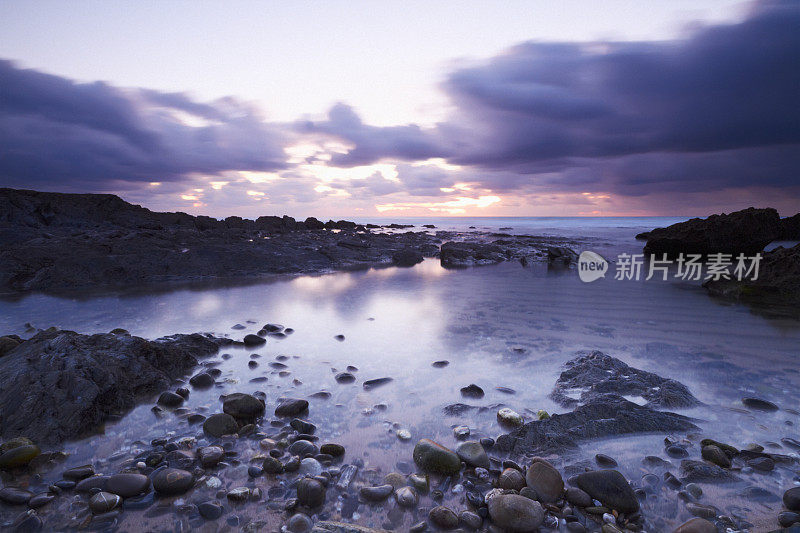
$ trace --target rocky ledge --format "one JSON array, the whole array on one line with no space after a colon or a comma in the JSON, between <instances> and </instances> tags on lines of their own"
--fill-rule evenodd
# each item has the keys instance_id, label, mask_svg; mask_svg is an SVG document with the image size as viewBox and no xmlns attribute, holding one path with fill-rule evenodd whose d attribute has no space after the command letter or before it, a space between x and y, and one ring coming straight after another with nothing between
<instances>
[{"instance_id":1,"label":"rocky ledge","mask_svg":"<svg viewBox=\"0 0 800 533\"><path fill-rule=\"evenodd\" d=\"M392 224L385 226L361 225L345 220L322 222L312 217L300 222L288 216L263 216L253 220L231 217L222 220L182 213L159 213L128 203L113 195L48 193L0 188L0 292L47 291L87 287L119 286L212 279L239 279L274 274L323 272L384 265L413 266L427 257L438 257L442 246L442 265L448 267L470 266L511 260L547 262L552 255L564 262L563 241L546 238L475 232L466 234L432 230L428 224L420 231L395 231L408 229L408 225Z\"/></svg>"},{"instance_id":2,"label":"rocky ledge","mask_svg":"<svg viewBox=\"0 0 800 533\"><path fill-rule=\"evenodd\" d=\"M118 330L113 333L89 335L52 328L40 332L27 341L12 337L0 337L6 351L0 352L0 438L5 439L25 435L38 443L53 444L91 434L111 416L120 414L134 407L136 403L167 388L173 380L185 374L198 363L197 357L209 356L217 352L220 346L233 341L200 334L175 335L150 341Z\"/></svg>"}]
</instances>

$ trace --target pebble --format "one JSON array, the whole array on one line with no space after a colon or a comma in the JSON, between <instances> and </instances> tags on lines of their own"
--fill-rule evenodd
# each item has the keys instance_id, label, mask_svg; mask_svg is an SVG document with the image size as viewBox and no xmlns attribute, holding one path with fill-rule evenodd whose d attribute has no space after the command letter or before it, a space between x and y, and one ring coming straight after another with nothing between
<instances>
[{"instance_id":1,"label":"pebble","mask_svg":"<svg viewBox=\"0 0 800 533\"><path fill-rule=\"evenodd\" d=\"M484 392L482 388L475 384L471 384L467 386L460 389L461 395L466 398L476 399L480 399L484 397Z\"/></svg>"},{"instance_id":2,"label":"pebble","mask_svg":"<svg viewBox=\"0 0 800 533\"><path fill-rule=\"evenodd\" d=\"M323 467L320 462L313 458L309 458L301 459L299 468L298 472L302 475L313 477L320 475L323 471Z\"/></svg>"},{"instance_id":3,"label":"pebble","mask_svg":"<svg viewBox=\"0 0 800 533\"><path fill-rule=\"evenodd\" d=\"M55 494L47 492L43 492L34 495L28 502L29 507L34 508L39 508L49 503L55 499Z\"/></svg>"},{"instance_id":4,"label":"pebble","mask_svg":"<svg viewBox=\"0 0 800 533\"><path fill-rule=\"evenodd\" d=\"M676 444L672 444L665 449L666 454L671 457L676 458L684 458L689 456L688 451L682 446Z\"/></svg>"},{"instance_id":5,"label":"pebble","mask_svg":"<svg viewBox=\"0 0 800 533\"><path fill-rule=\"evenodd\" d=\"M288 452L293 455L301 457L305 457L307 455L316 455L319 451L318 447L313 443L307 440L301 439L292 443L288 448Z\"/></svg>"},{"instance_id":6,"label":"pebble","mask_svg":"<svg viewBox=\"0 0 800 533\"><path fill-rule=\"evenodd\" d=\"M747 465L756 470L761 471L772 471L775 467L775 461L768 457L758 457L747 461Z\"/></svg>"},{"instance_id":7,"label":"pebble","mask_svg":"<svg viewBox=\"0 0 800 533\"><path fill-rule=\"evenodd\" d=\"M294 429L300 433L305 434L314 434L317 428L314 424L305 420L297 418L295 418L290 421L290 426Z\"/></svg>"},{"instance_id":8,"label":"pebble","mask_svg":"<svg viewBox=\"0 0 800 533\"><path fill-rule=\"evenodd\" d=\"M313 526L312 520L306 515L302 513L295 514L287 521L286 528L290 533L305 533L312 530Z\"/></svg>"},{"instance_id":9,"label":"pebble","mask_svg":"<svg viewBox=\"0 0 800 533\"><path fill-rule=\"evenodd\" d=\"M718 530L714 524L703 518L696 517L689 520L680 525L673 533L717 533Z\"/></svg>"},{"instance_id":10,"label":"pebble","mask_svg":"<svg viewBox=\"0 0 800 533\"><path fill-rule=\"evenodd\" d=\"M523 420L520 414L516 412L509 408L501 408L497 414L497 418L499 423L507 426L517 427L523 425Z\"/></svg>"},{"instance_id":11,"label":"pebble","mask_svg":"<svg viewBox=\"0 0 800 533\"><path fill-rule=\"evenodd\" d=\"M204 519L209 520L215 520L221 517L224 511L223 506L215 502L207 501L208 502L203 502L197 505L198 512Z\"/></svg>"},{"instance_id":12,"label":"pebble","mask_svg":"<svg viewBox=\"0 0 800 533\"><path fill-rule=\"evenodd\" d=\"M413 488L409 487L401 487L396 491L395 495L397 502L399 506L404 507L410 508L416 506L418 501L418 496L416 492Z\"/></svg>"},{"instance_id":13,"label":"pebble","mask_svg":"<svg viewBox=\"0 0 800 533\"><path fill-rule=\"evenodd\" d=\"M226 396L223 403L223 412L237 419L251 421L263 415L265 411L265 405L263 401L249 394L237 393L233 393Z\"/></svg>"},{"instance_id":14,"label":"pebble","mask_svg":"<svg viewBox=\"0 0 800 533\"><path fill-rule=\"evenodd\" d=\"M223 448L219 446L208 446L199 449L197 454L201 464L204 468L215 467L222 459L225 452Z\"/></svg>"},{"instance_id":15,"label":"pebble","mask_svg":"<svg viewBox=\"0 0 800 533\"><path fill-rule=\"evenodd\" d=\"M445 360L439 360L441 361L436 361L431 364L435 368L443 368L449 365L449 361Z\"/></svg>"},{"instance_id":16,"label":"pebble","mask_svg":"<svg viewBox=\"0 0 800 533\"><path fill-rule=\"evenodd\" d=\"M299 503L307 507L312 508L318 507L324 502L326 493L324 485L318 480L311 478L304 478L297 482L297 498Z\"/></svg>"},{"instance_id":17,"label":"pebble","mask_svg":"<svg viewBox=\"0 0 800 533\"><path fill-rule=\"evenodd\" d=\"M164 391L159 397L157 403L162 406L167 407L177 407L183 404L185 400L184 397L174 392L168 391Z\"/></svg>"},{"instance_id":18,"label":"pebble","mask_svg":"<svg viewBox=\"0 0 800 533\"><path fill-rule=\"evenodd\" d=\"M411 440L412 436L409 430L405 429L399 429L396 434L398 438L402 441L406 441Z\"/></svg>"},{"instance_id":19,"label":"pebble","mask_svg":"<svg viewBox=\"0 0 800 533\"><path fill-rule=\"evenodd\" d=\"M482 526L483 520L479 515L470 511L464 511L460 512L458 516L461 523L465 525L468 529L477 530Z\"/></svg>"},{"instance_id":20,"label":"pebble","mask_svg":"<svg viewBox=\"0 0 800 533\"><path fill-rule=\"evenodd\" d=\"M213 376L207 372L201 372L190 378L189 382L193 387L200 388L207 388L212 386L215 384L215 380Z\"/></svg>"},{"instance_id":21,"label":"pebble","mask_svg":"<svg viewBox=\"0 0 800 533\"><path fill-rule=\"evenodd\" d=\"M602 470L579 474L575 479L576 485L592 497L610 508L626 514L635 512L639 510L639 503L635 493L623 475L615 470Z\"/></svg>"},{"instance_id":22,"label":"pebble","mask_svg":"<svg viewBox=\"0 0 800 533\"><path fill-rule=\"evenodd\" d=\"M701 454L702 458L723 468L730 468L731 462L727 455L716 445L707 445L702 447Z\"/></svg>"},{"instance_id":23,"label":"pebble","mask_svg":"<svg viewBox=\"0 0 800 533\"><path fill-rule=\"evenodd\" d=\"M247 500L250 496L251 492L248 487L238 487L228 492L226 496L228 500L236 502L243 502Z\"/></svg>"},{"instance_id":24,"label":"pebble","mask_svg":"<svg viewBox=\"0 0 800 533\"><path fill-rule=\"evenodd\" d=\"M360 495L366 500L372 502L380 502L385 500L394 492L394 487L388 483L384 485L369 487L362 487L360 490Z\"/></svg>"},{"instance_id":25,"label":"pebble","mask_svg":"<svg viewBox=\"0 0 800 533\"><path fill-rule=\"evenodd\" d=\"M203 422L203 430L206 435L217 438L227 435L236 434L238 430L238 425L235 419L231 415L223 413L218 413L210 416Z\"/></svg>"},{"instance_id":26,"label":"pebble","mask_svg":"<svg viewBox=\"0 0 800 533\"><path fill-rule=\"evenodd\" d=\"M564 484L562 476L553 466L546 462L542 461L535 461L529 467L526 474L527 485L534 489L542 502L554 502L560 498L564 490Z\"/></svg>"},{"instance_id":27,"label":"pebble","mask_svg":"<svg viewBox=\"0 0 800 533\"><path fill-rule=\"evenodd\" d=\"M383 385L393 381L393 378L387 377L378 378L365 381L362 386L364 390L371 390L375 388Z\"/></svg>"},{"instance_id":28,"label":"pebble","mask_svg":"<svg viewBox=\"0 0 800 533\"><path fill-rule=\"evenodd\" d=\"M457 474L461 468L461 461L458 455L451 450L429 439L421 439L416 445L413 452L413 458L415 462L423 471L439 473L445 475L450 475Z\"/></svg>"},{"instance_id":29,"label":"pebble","mask_svg":"<svg viewBox=\"0 0 800 533\"><path fill-rule=\"evenodd\" d=\"M493 522L501 528L512 531L521 532L536 532L544 519L544 511L540 503L516 494L501 494L494 496L488 500L488 510Z\"/></svg>"},{"instance_id":30,"label":"pebble","mask_svg":"<svg viewBox=\"0 0 800 533\"><path fill-rule=\"evenodd\" d=\"M783 496L783 502L786 508L791 511L800 511L800 487L793 487L786 491Z\"/></svg>"},{"instance_id":31,"label":"pebble","mask_svg":"<svg viewBox=\"0 0 800 533\"><path fill-rule=\"evenodd\" d=\"M150 487L150 479L145 475L133 473L122 473L110 476L105 485L105 490L118 495L124 498L134 497L149 491Z\"/></svg>"},{"instance_id":32,"label":"pebble","mask_svg":"<svg viewBox=\"0 0 800 533\"><path fill-rule=\"evenodd\" d=\"M499 475L497 486L503 489L508 489L518 491L525 487L526 482L522 474L518 470L511 468L507 468Z\"/></svg>"},{"instance_id":33,"label":"pebble","mask_svg":"<svg viewBox=\"0 0 800 533\"><path fill-rule=\"evenodd\" d=\"M336 381L341 384L350 384L356 381L356 377L352 373L348 372L341 372L334 377Z\"/></svg>"},{"instance_id":34,"label":"pebble","mask_svg":"<svg viewBox=\"0 0 800 533\"><path fill-rule=\"evenodd\" d=\"M754 410L770 412L778 411L779 407L777 405L769 401L757 398L750 397L742 399L742 403L747 407Z\"/></svg>"},{"instance_id":35,"label":"pebble","mask_svg":"<svg viewBox=\"0 0 800 533\"><path fill-rule=\"evenodd\" d=\"M249 347L258 346L265 344L266 340L261 337L257 335L251 334L247 334L243 339L244 345Z\"/></svg>"},{"instance_id":36,"label":"pebble","mask_svg":"<svg viewBox=\"0 0 800 533\"><path fill-rule=\"evenodd\" d=\"M587 507L592 506L593 502L592 497L584 491L576 487L570 487L566 489L565 498L569 503L577 507Z\"/></svg>"},{"instance_id":37,"label":"pebble","mask_svg":"<svg viewBox=\"0 0 800 533\"><path fill-rule=\"evenodd\" d=\"M284 466L281 461L273 457L269 456L264 459L262 467L264 472L267 474L271 474L273 475L283 473L284 469Z\"/></svg>"},{"instance_id":38,"label":"pebble","mask_svg":"<svg viewBox=\"0 0 800 533\"><path fill-rule=\"evenodd\" d=\"M460 425L453 428L453 432L456 439L461 440L466 439L470 434L470 428L464 425Z\"/></svg>"},{"instance_id":39,"label":"pebble","mask_svg":"<svg viewBox=\"0 0 800 533\"><path fill-rule=\"evenodd\" d=\"M307 411L309 405L307 400L299 399L286 399L281 402L275 410L275 415L279 417L295 417Z\"/></svg>"},{"instance_id":40,"label":"pebble","mask_svg":"<svg viewBox=\"0 0 800 533\"><path fill-rule=\"evenodd\" d=\"M796 523L800 523L800 514L794 512L788 511L784 511L778 514L778 519L779 525L782 527L787 528L791 526Z\"/></svg>"},{"instance_id":41,"label":"pebble","mask_svg":"<svg viewBox=\"0 0 800 533\"><path fill-rule=\"evenodd\" d=\"M22 489L11 487L5 487L0 490L0 501L14 505L23 505L28 503L33 496L32 492Z\"/></svg>"},{"instance_id":42,"label":"pebble","mask_svg":"<svg viewBox=\"0 0 800 533\"><path fill-rule=\"evenodd\" d=\"M101 491L98 493L93 495L89 500L89 506L94 514L101 514L106 513L116 508L121 503L122 499L119 495Z\"/></svg>"},{"instance_id":43,"label":"pebble","mask_svg":"<svg viewBox=\"0 0 800 533\"><path fill-rule=\"evenodd\" d=\"M459 524L459 518L456 513L447 507L443 506L436 506L429 513L429 520L440 528L447 530L456 528Z\"/></svg>"},{"instance_id":44,"label":"pebble","mask_svg":"<svg viewBox=\"0 0 800 533\"><path fill-rule=\"evenodd\" d=\"M595 460L598 465L604 468L613 468L619 465L616 460L609 456L604 454L595 454Z\"/></svg>"},{"instance_id":45,"label":"pebble","mask_svg":"<svg viewBox=\"0 0 800 533\"><path fill-rule=\"evenodd\" d=\"M456 448L456 452L459 458L464 461L467 465L475 467L490 468L490 464L488 456L482 445L476 441L465 441Z\"/></svg>"},{"instance_id":46,"label":"pebble","mask_svg":"<svg viewBox=\"0 0 800 533\"><path fill-rule=\"evenodd\" d=\"M152 479L153 489L160 494L167 495L176 495L186 493L194 484L194 478L192 474L186 470L171 468L166 468L157 472Z\"/></svg>"},{"instance_id":47,"label":"pebble","mask_svg":"<svg viewBox=\"0 0 800 533\"><path fill-rule=\"evenodd\" d=\"M321 453L327 454L331 456L336 458L344 456L345 452L345 448L341 445L333 443L325 443L320 448Z\"/></svg>"},{"instance_id":48,"label":"pebble","mask_svg":"<svg viewBox=\"0 0 800 533\"><path fill-rule=\"evenodd\" d=\"M39 447L31 443L32 444L25 444L8 448L0 455L0 469L6 469L24 466L29 463L41 453Z\"/></svg>"}]
</instances>

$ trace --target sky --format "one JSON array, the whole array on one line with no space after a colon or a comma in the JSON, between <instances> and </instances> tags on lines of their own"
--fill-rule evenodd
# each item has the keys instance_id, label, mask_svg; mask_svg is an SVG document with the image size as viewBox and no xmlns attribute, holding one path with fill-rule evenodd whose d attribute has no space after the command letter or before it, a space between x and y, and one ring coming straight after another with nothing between
<instances>
[{"instance_id":1,"label":"sky","mask_svg":"<svg viewBox=\"0 0 800 533\"><path fill-rule=\"evenodd\" d=\"M283 214L299 217L506 216L700 215L769 204L786 216L800 210L800 2L727 0L651 2L624 1L406 2L218 2L0 1L0 186L67 192L109 192L151 208L217 216Z\"/></svg>"}]
</instances>

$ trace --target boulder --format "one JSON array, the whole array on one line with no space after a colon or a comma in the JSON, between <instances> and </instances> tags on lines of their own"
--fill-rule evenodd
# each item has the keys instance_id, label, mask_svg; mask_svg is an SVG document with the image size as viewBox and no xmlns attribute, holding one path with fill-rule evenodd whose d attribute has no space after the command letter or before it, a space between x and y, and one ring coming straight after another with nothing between
<instances>
[{"instance_id":1,"label":"boulder","mask_svg":"<svg viewBox=\"0 0 800 533\"><path fill-rule=\"evenodd\" d=\"M514 494L500 494L489 499L487 503L489 514L494 524L507 531L514 532L537 532L544 519L544 511L540 503L520 495Z\"/></svg>"},{"instance_id":2,"label":"boulder","mask_svg":"<svg viewBox=\"0 0 800 533\"><path fill-rule=\"evenodd\" d=\"M392 254L392 259L394 264L401 267L411 267L423 261L425 256L419 251L414 249L410 249L406 249L398 250Z\"/></svg>"},{"instance_id":3,"label":"boulder","mask_svg":"<svg viewBox=\"0 0 800 533\"><path fill-rule=\"evenodd\" d=\"M625 514L630 514L639 510L639 503L635 493L628 482L622 474L615 470L600 470L577 475L574 482L579 488L604 505Z\"/></svg>"},{"instance_id":4,"label":"boulder","mask_svg":"<svg viewBox=\"0 0 800 533\"><path fill-rule=\"evenodd\" d=\"M461 460L457 454L451 450L429 439L421 439L416 445L413 452L413 458L416 464L424 471L438 473L445 475L453 475L458 473L461 468Z\"/></svg>"},{"instance_id":5,"label":"boulder","mask_svg":"<svg viewBox=\"0 0 800 533\"><path fill-rule=\"evenodd\" d=\"M469 242L456 242L450 241L441 245L440 256L441 265L446 268L454 268L492 264L504 261L507 259L501 247L493 244L489 244Z\"/></svg>"},{"instance_id":6,"label":"boulder","mask_svg":"<svg viewBox=\"0 0 800 533\"><path fill-rule=\"evenodd\" d=\"M702 284L711 295L727 299L739 300L748 303L769 305L786 303L796 310L796 304L800 302L800 243L790 248L779 247L771 251L763 253L759 268L758 278L754 280L750 278L741 280L733 279L708 280Z\"/></svg>"},{"instance_id":7,"label":"boulder","mask_svg":"<svg viewBox=\"0 0 800 533\"><path fill-rule=\"evenodd\" d=\"M549 503L560 499L564 490L564 483L561 474L550 464L542 460L532 462L526 473L526 478L527 486L535 490L541 502Z\"/></svg>"},{"instance_id":8,"label":"boulder","mask_svg":"<svg viewBox=\"0 0 800 533\"><path fill-rule=\"evenodd\" d=\"M712 215L704 219L696 218L664 228L658 228L649 232L644 250L645 255L653 254L659 256L665 253L671 258L681 254L708 254L719 253L752 255L763 250L766 245L780 237L782 233L780 218L776 210L769 208L763 209L750 208L728 214Z\"/></svg>"}]
</instances>

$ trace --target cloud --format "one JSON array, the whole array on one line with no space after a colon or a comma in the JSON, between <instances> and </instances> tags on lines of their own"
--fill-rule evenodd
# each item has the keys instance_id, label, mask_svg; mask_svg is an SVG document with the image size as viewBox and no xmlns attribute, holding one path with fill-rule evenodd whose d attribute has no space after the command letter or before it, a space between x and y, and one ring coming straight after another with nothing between
<instances>
[{"instance_id":1,"label":"cloud","mask_svg":"<svg viewBox=\"0 0 800 533\"><path fill-rule=\"evenodd\" d=\"M185 180L187 175L200 173L213 174L231 170L251 170L270 171L286 167L281 128L265 122L256 109L245 103L229 98L206 104L193 101L187 95L139 89L124 90L99 82L83 84L57 76L20 68L8 61L0 61L0 179L5 186L82 190L118 190L154 181L166 182Z\"/></svg>"},{"instance_id":2,"label":"cloud","mask_svg":"<svg viewBox=\"0 0 800 533\"><path fill-rule=\"evenodd\" d=\"M410 161L437 156L481 173L479 180L485 187L507 192L535 185L545 189L608 191L624 195L642 195L651 192L751 186L800 187L800 31L800 2L786 1L756 3L748 17L740 23L696 28L682 40L660 42L523 43L489 60L452 71L442 85L455 107L454 114L431 131L409 126L378 128L363 124L350 107L334 107L327 121L308 124L308 130L326 133L354 146L350 151L334 158L340 165L373 163L390 160Z\"/></svg>"}]
</instances>

